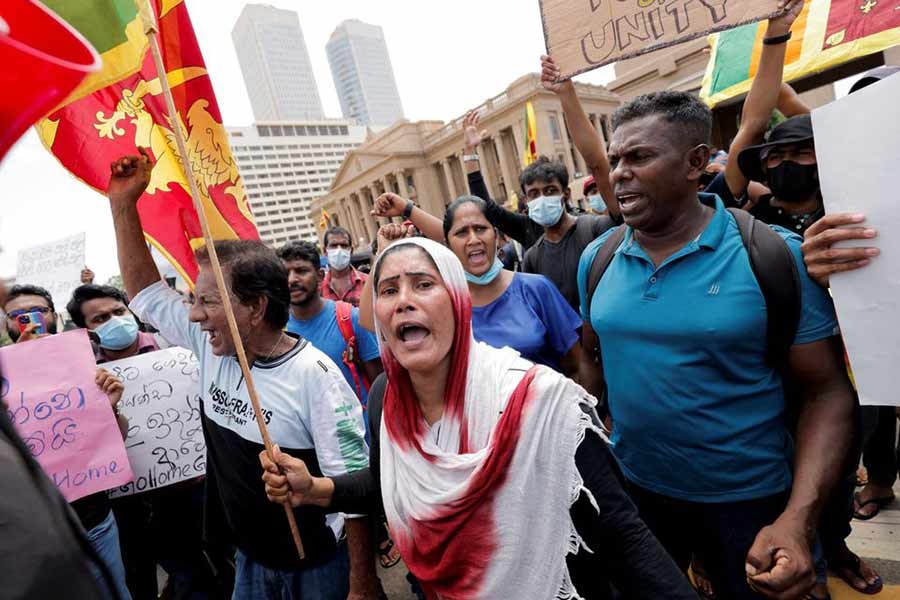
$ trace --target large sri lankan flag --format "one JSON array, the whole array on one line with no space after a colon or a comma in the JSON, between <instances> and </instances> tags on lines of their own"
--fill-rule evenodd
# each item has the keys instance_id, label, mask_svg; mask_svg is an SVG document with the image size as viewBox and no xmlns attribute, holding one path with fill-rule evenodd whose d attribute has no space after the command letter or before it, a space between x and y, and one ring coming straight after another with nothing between
<instances>
[{"instance_id":1,"label":"large sri lankan flag","mask_svg":"<svg viewBox=\"0 0 900 600\"><path fill-rule=\"evenodd\" d=\"M793 81L866 55L875 53L900 43L900 0L808 0L792 28L793 38L788 44L785 62L784 81ZM766 23L762 22L737 28L710 36L711 55L701 90L701 98L711 106L748 92L757 69Z\"/></svg>"},{"instance_id":2,"label":"large sri lankan flag","mask_svg":"<svg viewBox=\"0 0 900 600\"><path fill-rule=\"evenodd\" d=\"M52 113L36 127L45 145L69 171L99 192L104 194L110 177L109 163L122 156L135 154L138 146L148 148L156 163L148 189L138 202L145 238L164 255L191 285L196 279L197 267L193 251L203 245L203 236L174 140L172 123L167 113L161 84L142 32L134 46L142 51L140 69L80 98ZM151 0L158 18L158 38L183 133L187 141L188 161L200 188L201 197L214 239L259 239L239 173L228 142L210 80L183 0ZM82 19L71 23L96 44L86 24L93 18L104 18L109 22L121 22L138 12L134 0L56 0L54 8L66 16L66 8L77 6ZM97 32L109 37L115 35L106 27L97 27ZM94 4L95 12L80 9L85 4Z\"/></svg>"},{"instance_id":3,"label":"large sri lankan flag","mask_svg":"<svg viewBox=\"0 0 900 600\"><path fill-rule=\"evenodd\" d=\"M88 75L60 105L68 104L137 72L140 68L149 45L135 0L42 0L43 4L55 12L88 39L101 56L102 62L101 70Z\"/></svg>"}]
</instances>

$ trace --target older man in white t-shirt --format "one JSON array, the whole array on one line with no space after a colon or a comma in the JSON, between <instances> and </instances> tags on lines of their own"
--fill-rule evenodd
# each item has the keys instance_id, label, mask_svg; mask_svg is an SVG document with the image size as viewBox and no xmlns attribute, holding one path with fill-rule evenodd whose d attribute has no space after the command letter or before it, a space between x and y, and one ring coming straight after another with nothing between
<instances>
[{"instance_id":1,"label":"older man in white t-shirt","mask_svg":"<svg viewBox=\"0 0 900 600\"><path fill-rule=\"evenodd\" d=\"M135 315L158 329L169 341L192 349L200 362L203 427L207 448L207 515L221 515L226 536L237 548L234 598L316 598L337 600L375 598L374 554L364 518L346 520L347 544L340 537L339 522L316 507L294 511L307 555L302 561L297 557L283 509L267 501L260 478L258 456L263 446L254 413L207 255L201 250L197 256L200 267L192 305L185 304L182 297L163 283L145 243L136 204L150 180L152 161L141 148L141 157L126 157L114 162L108 191L116 233L121 272ZM285 269L275 253L257 241L228 241L215 244L262 407L262 413L273 441L285 450L303 457L309 466L323 475L337 475L365 468L369 464L360 405L339 370L329 358L307 342L285 333L290 298Z\"/></svg>"}]
</instances>

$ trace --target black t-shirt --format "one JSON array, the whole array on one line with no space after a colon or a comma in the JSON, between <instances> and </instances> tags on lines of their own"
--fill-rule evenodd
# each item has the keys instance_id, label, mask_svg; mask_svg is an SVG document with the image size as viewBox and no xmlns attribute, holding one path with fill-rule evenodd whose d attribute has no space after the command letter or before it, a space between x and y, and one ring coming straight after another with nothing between
<instances>
[{"instance_id":1,"label":"black t-shirt","mask_svg":"<svg viewBox=\"0 0 900 600\"><path fill-rule=\"evenodd\" d=\"M576 218L576 222L559 242L551 242L543 236L525 254L522 270L527 273L537 273L545 276L558 288L572 308L578 311L580 302L577 283L577 269L582 254L587 245L615 225L610 217L595 215L583 215Z\"/></svg>"},{"instance_id":2,"label":"black t-shirt","mask_svg":"<svg viewBox=\"0 0 900 600\"><path fill-rule=\"evenodd\" d=\"M112 507L108 494L105 491L92 494L71 502L71 506L77 515L82 525L86 531L90 531L101 523L108 515Z\"/></svg>"},{"instance_id":3,"label":"black t-shirt","mask_svg":"<svg viewBox=\"0 0 900 600\"><path fill-rule=\"evenodd\" d=\"M811 213L798 215L792 214L779 207L771 205L771 201L774 196L770 195L763 195L759 200L755 206L749 211L753 216L769 225L775 225L780 226L798 235L803 236L807 228L824 216L824 206Z\"/></svg>"}]
</instances>

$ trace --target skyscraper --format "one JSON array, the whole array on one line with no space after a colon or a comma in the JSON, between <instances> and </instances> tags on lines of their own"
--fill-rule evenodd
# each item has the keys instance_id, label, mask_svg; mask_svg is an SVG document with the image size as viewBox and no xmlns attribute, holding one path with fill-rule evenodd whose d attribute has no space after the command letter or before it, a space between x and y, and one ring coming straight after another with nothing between
<instances>
[{"instance_id":1,"label":"skyscraper","mask_svg":"<svg viewBox=\"0 0 900 600\"><path fill-rule=\"evenodd\" d=\"M310 214L310 202L328 193L334 176L347 153L364 141L367 128L351 120L324 120L257 123L248 127L227 127L231 145L242 176L261 239L273 248L292 240L317 241L317 226L321 214Z\"/></svg>"},{"instance_id":2,"label":"skyscraper","mask_svg":"<svg viewBox=\"0 0 900 600\"><path fill-rule=\"evenodd\" d=\"M247 4L244 8L232 31L232 37L237 53L241 69L256 121L322 119L324 115L311 64L297 13L264 5Z\"/></svg>"},{"instance_id":3,"label":"skyscraper","mask_svg":"<svg viewBox=\"0 0 900 600\"><path fill-rule=\"evenodd\" d=\"M357 119L369 126L386 127L403 118L403 111L384 37L382 28L355 20L347 20L340 24L332 34L326 47L329 62L344 118Z\"/></svg>"}]
</instances>

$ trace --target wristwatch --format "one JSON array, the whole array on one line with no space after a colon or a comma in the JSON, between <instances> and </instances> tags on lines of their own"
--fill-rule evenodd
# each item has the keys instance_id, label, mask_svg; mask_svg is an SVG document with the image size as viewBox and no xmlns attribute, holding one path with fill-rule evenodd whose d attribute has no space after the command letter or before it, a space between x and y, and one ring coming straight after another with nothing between
<instances>
[{"instance_id":1,"label":"wristwatch","mask_svg":"<svg viewBox=\"0 0 900 600\"><path fill-rule=\"evenodd\" d=\"M411 200L407 200L407 203L402 214L405 219L409 219L415 205Z\"/></svg>"},{"instance_id":2,"label":"wristwatch","mask_svg":"<svg viewBox=\"0 0 900 600\"><path fill-rule=\"evenodd\" d=\"M477 154L466 154L462 156L462 158L464 162L479 162L479 155Z\"/></svg>"}]
</instances>

